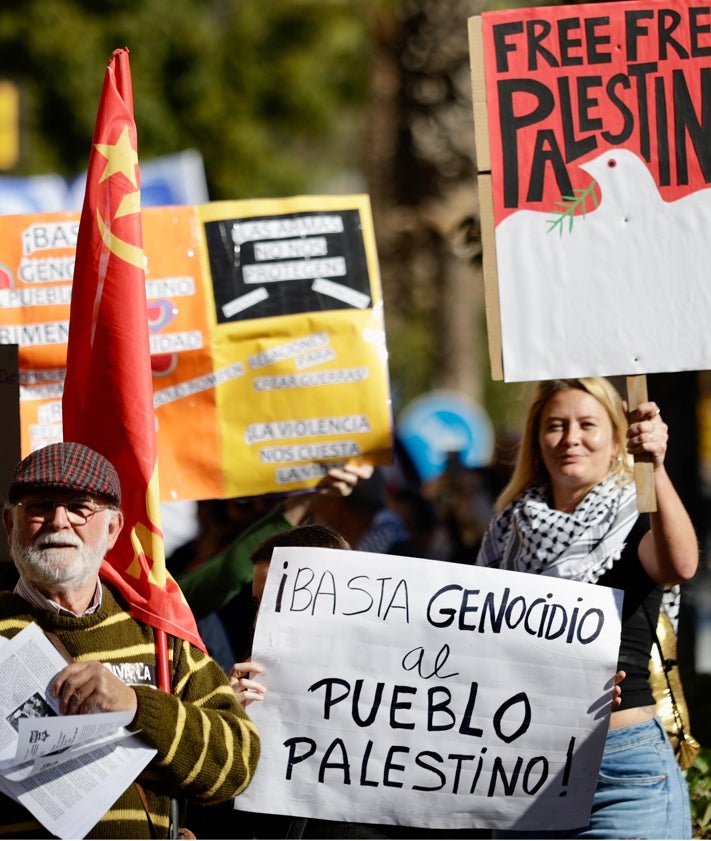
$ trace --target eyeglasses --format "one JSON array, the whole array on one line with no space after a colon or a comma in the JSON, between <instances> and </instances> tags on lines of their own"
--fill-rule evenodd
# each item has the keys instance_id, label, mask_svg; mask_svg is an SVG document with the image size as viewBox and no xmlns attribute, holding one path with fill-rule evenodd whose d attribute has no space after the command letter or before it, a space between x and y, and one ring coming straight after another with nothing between
<instances>
[{"instance_id":1,"label":"eyeglasses","mask_svg":"<svg viewBox=\"0 0 711 841\"><path fill-rule=\"evenodd\" d=\"M84 525L98 513L112 507L108 505L97 505L90 499L60 500L46 500L19 501L15 504L22 508L28 520L32 522L39 522L46 523L53 519L57 508L64 508L68 520L71 525Z\"/></svg>"}]
</instances>

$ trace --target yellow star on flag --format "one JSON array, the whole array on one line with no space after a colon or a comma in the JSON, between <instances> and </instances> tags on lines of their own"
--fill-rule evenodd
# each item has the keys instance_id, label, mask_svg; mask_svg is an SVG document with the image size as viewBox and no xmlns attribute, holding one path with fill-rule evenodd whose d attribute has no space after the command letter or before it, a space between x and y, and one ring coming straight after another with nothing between
<instances>
[{"instance_id":1,"label":"yellow star on flag","mask_svg":"<svg viewBox=\"0 0 711 841\"><path fill-rule=\"evenodd\" d=\"M128 127L124 127L116 144L95 144L96 151L107 159L107 164L99 180L99 184L106 180L112 175L121 171L137 189L136 168L138 164L138 158L137 151L132 148L130 140Z\"/></svg>"}]
</instances>

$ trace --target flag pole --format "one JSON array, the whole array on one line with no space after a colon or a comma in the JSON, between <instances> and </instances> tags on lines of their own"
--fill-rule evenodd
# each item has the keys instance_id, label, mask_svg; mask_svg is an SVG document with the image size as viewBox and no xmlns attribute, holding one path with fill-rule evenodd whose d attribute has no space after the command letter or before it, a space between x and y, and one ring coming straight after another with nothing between
<instances>
[{"instance_id":1,"label":"flag pole","mask_svg":"<svg viewBox=\"0 0 711 841\"><path fill-rule=\"evenodd\" d=\"M155 628L154 633L156 652L157 684L159 688L166 692L171 693L172 691L170 676L167 634L162 628Z\"/></svg>"}]
</instances>

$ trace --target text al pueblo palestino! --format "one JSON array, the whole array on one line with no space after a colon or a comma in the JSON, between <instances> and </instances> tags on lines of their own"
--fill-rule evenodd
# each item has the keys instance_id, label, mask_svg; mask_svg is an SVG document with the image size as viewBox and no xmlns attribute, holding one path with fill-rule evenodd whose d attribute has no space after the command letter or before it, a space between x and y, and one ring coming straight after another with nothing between
<instances>
[{"instance_id":1,"label":"text al pueblo palestino!","mask_svg":"<svg viewBox=\"0 0 711 841\"><path fill-rule=\"evenodd\" d=\"M539 202L543 196L545 168L551 165L563 196L573 194L565 166L601 147L626 145L657 166L656 179L660 187L689 185L690 173L699 171L704 183L711 183L711 145L707 142L711 129L711 7L671 3L672 7L626 8L619 19L605 14L549 18L509 19L491 26L503 169L503 206L518 207L523 174L518 171L522 149L531 157L526 202Z\"/></svg>"},{"instance_id":2,"label":"text al pueblo palestino!","mask_svg":"<svg viewBox=\"0 0 711 841\"><path fill-rule=\"evenodd\" d=\"M435 643L440 649L432 655L419 645L383 664L383 675L398 673L397 658L405 679L347 678L334 672L304 687L316 703L307 716L314 729L307 735L295 735L285 740L284 779L368 787L387 787L485 796L535 795L550 776L566 786L573 758L575 736L548 746L547 753L517 748L516 743L537 720L527 692L482 685L476 680L445 685L459 674L450 661L450 644ZM493 592L447 583L430 596L425 609L426 624L420 620L417 627L432 630L425 634L428 643L437 638L437 628L446 631L449 643L461 638L464 649L482 634L536 638L541 644L567 647L588 646L599 638L605 624L604 610L587 604L577 590L574 605L559 603L550 592L543 597L513 594L509 587ZM355 617L367 613L389 625L410 624L412 607L407 580L359 575L345 581L328 571L317 573L305 566L290 574L285 563L274 605L275 613L301 613L321 621L327 634L327 616ZM434 743L425 735L449 732L456 734L456 753L441 749L442 739ZM388 745L382 733L391 734Z\"/></svg>"}]
</instances>

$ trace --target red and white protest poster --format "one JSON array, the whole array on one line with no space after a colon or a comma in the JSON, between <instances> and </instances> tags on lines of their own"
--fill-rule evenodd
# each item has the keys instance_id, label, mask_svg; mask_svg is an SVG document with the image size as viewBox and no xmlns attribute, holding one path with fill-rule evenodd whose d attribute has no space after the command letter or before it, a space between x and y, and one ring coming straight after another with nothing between
<instances>
[{"instance_id":1,"label":"red and white protest poster","mask_svg":"<svg viewBox=\"0 0 711 841\"><path fill-rule=\"evenodd\" d=\"M514 381L595 375L631 375L711 368L711 285L707 279L711 255L711 69L711 10L708 5L682 0L636 1L521 9L487 13L469 20L475 127L482 217L491 361L493 378Z\"/></svg>"}]
</instances>

